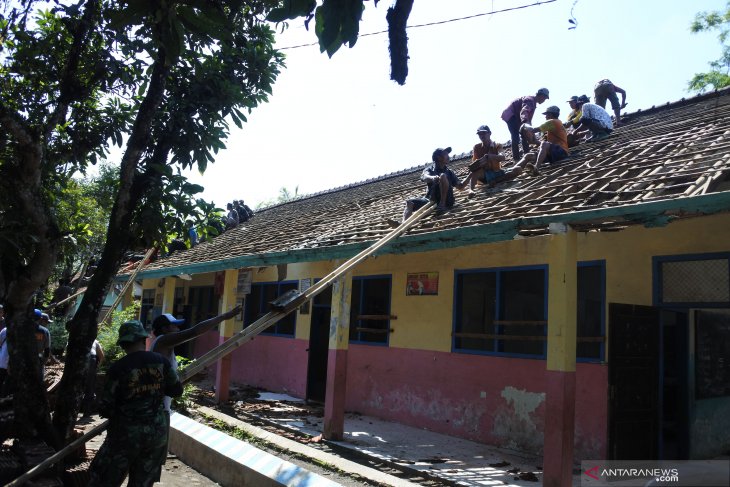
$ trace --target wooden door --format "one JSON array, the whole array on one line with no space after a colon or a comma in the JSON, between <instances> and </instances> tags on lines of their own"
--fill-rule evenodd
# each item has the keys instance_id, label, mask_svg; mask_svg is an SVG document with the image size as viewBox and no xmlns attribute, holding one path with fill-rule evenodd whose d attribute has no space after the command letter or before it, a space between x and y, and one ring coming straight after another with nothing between
<instances>
[{"instance_id":1,"label":"wooden door","mask_svg":"<svg viewBox=\"0 0 730 487\"><path fill-rule=\"evenodd\" d=\"M659 398L660 314L657 308L645 306L609 303L609 459L621 460L658 459L659 422Z\"/></svg>"}]
</instances>

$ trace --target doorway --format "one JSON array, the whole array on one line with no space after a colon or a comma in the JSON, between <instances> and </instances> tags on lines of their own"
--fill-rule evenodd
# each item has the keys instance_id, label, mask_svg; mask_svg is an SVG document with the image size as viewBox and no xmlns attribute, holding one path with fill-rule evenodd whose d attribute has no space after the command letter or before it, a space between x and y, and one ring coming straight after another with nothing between
<instances>
[{"instance_id":1,"label":"doorway","mask_svg":"<svg viewBox=\"0 0 730 487\"><path fill-rule=\"evenodd\" d=\"M689 454L689 333L687 313L646 306L612 303L609 306L609 418L608 459L622 460L687 459Z\"/></svg>"},{"instance_id":2,"label":"doorway","mask_svg":"<svg viewBox=\"0 0 730 487\"><path fill-rule=\"evenodd\" d=\"M326 392L327 370L329 347L329 339L332 293L332 287L330 286L313 299L312 308L308 354L307 388L306 397L307 401L324 402Z\"/></svg>"}]
</instances>

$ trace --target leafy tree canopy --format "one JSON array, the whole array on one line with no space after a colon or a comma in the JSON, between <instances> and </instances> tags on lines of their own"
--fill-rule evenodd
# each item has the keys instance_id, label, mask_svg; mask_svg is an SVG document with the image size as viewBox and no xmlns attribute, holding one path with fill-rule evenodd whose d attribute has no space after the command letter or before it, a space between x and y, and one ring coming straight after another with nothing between
<instances>
[{"instance_id":1,"label":"leafy tree canopy","mask_svg":"<svg viewBox=\"0 0 730 487\"><path fill-rule=\"evenodd\" d=\"M724 11L699 12L696 16L690 27L691 33L697 33L709 31L714 31L718 32L718 38L722 46L722 53L721 57L709 63L711 69L707 72L695 74L689 83L689 90L702 93L709 89L718 89L730 86L730 46L727 41L730 33L730 3L729 1Z\"/></svg>"},{"instance_id":2,"label":"leafy tree canopy","mask_svg":"<svg viewBox=\"0 0 730 487\"><path fill-rule=\"evenodd\" d=\"M183 169L194 167L203 172L225 145L231 122L240 128L250 111L267 100L284 59L273 47L273 32L264 17L281 2L270 0L59 0L0 1L0 298L8 314L11 368L19 373L15 415L18 433L29 436L54 431L62 443L75 419L75 399L80 394L86 354L96 333L96 319L107 290L127 250L163 244L189 217L201 222L216 209L195 196L203 190L180 175ZM101 245L101 258L75 317L69 323L68 357L53 421L55 428L49 428L50 416L39 373L30 315L32 295L48 280L57 264L72 252ZM110 173L99 173L107 182L80 183L78 177L86 175L89 167L110 158L112 144L121 148L123 154Z\"/></svg>"}]
</instances>

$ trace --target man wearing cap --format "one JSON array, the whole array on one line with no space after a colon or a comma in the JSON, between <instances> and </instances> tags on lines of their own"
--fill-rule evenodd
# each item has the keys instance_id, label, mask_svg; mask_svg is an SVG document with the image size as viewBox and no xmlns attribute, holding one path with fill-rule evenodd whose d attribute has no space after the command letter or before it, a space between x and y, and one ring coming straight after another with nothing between
<instances>
[{"instance_id":1,"label":"man wearing cap","mask_svg":"<svg viewBox=\"0 0 730 487\"><path fill-rule=\"evenodd\" d=\"M154 319L152 325L155 338L149 350L160 354L168 360L174 370L177 370L177 363L174 348L175 347L193 339L210 330L218 324L239 314L242 309L240 304L229 311L217 316L201 322L192 327L181 330L180 327L184 323L184 319L178 319L169 313L163 314ZM164 408L168 413L171 412L171 403L172 399L169 395L164 398Z\"/></svg>"},{"instance_id":2,"label":"man wearing cap","mask_svg":"<svg viewBox=\"0 0 730 487\"><path fill-rule=\"evenodd\" d=\"M511 135L512 156L514 161L518 161L520 157L519 143L520 139L520 132L523 124L530 125L536 108L536 104L541 104L550 97L548 88L540 88L537 92L535 96L524 96L513 100L507 108L502 112L502 119L506 122ZM527 142L523 137L522 146L525 154L530 149Z\"/></svg>"},{"instance_id":3,"label":"man wearing cap","mask_svg":"<svg viewBox=\"0 0 730 487\"><path fill-rule=\"evenodd\" d=\"M48 314L42 312L38 309L34 309L34 317L36 321L36 329L34 334L37 347L38 356L41 366L41 377L44 377L44 366L50 357L51 355L51 338L49 330L45 325L52 323Z\"/></svg>"},{"instance_id":4,"label":"man wearing cap","mask_svg":"<svg viewBox=\"0 0 730 487\"><path fill-rule=\"evenodd\" d=\"M527 163L525 168L533 175L539 175L539 166L544 162L555 164L569 156L569 151L567 139L567 133L563 125L559 119L560 109L556 106L550 106L543 114L546 118L546 122L538 127L534 128L532 134L539 131L545 133L545 139L540 143L540 147L534 163Z\"/></svg>"},{"instance_id":5,"label":"man wearing cap","mask_svg":"<svg viewBox=\"0 0 730 487\"><path fill-rule=\"evenodd\" d=\"M571 111L568 115L566 122L562 125L567 129L578 126L581 114L581 110L580 106L583 104L579 100L579 96L572 96L568 101Z\"/></svg>"},{"instance_id":6,"label":"man wearing cap","mask_svg":"<svg viewBox=\"0 0 730 487\"><path fill-rule=\"evenodd\" d=\"M506 159L501 152L502 146L491 140L491 131L487 125L482 125L477 130L477 134L481 142L474 146L472 154L472 162L469 167L471 173L468 178L470 190L469 197L473 197L476 181L480 182L491 187L499 183L511 180L517 177L522 171L521 167L515 166L508 171L503 170L501 164Z\"/></svg>"},{"instance_id":7,"label":"man wearing cap","mask_svg":"<svg viewBox=\"0 0 730 487\"><path fill-rule=\"evenodd\" d=\"M105 386L99 402L100 415L110 418L106 439L90 465L90 487L101 487L120 486L129 473L128 486L150 486L160 478L161 468L166 459L169 424L169 417L163 409L163 396L180 396L183 391L182 385L168 360L159 354L145 351L147 332L138 320L124 322L119 329L118 343L127 353L109 368Z\"/></svg>"},{"instance_id":8,"label":"man wearing cap","mask_svg":"<svg viewBox=\"0 0 730 487\"><path fill-rule=\"evenodd\" d=\"M445 148L437 148L432 154L432 163L425 168L422 173L420 179L427 183L427 192L424 198L414 198L406 200L406 206L403 216L404 222L412 213L425 205L430 201L434 201L438 204L437 211L441 212L445 211L453 206L455 202L453 191L454 186L461 191L467 186L467 180L460 182L458 178L452 170L447 165L452 148L450 146Z\"/></svg>"},{"instance_id":9,"label":"man wearing cap","mask_svg":"<svg viewBox=\"0 0 730 487\"><path fill-rule=\"evenodd\" d=\"M610 100L615 117L614 127L618 127L620 124L620 110L626 107L626 91L612 83L609 79L603 79L596 83L594 90L595 104L605 109L607 100ZM621 94L622 98L621 103L619 103L617 93Z\"/></svg>"},{"instance_id":10,"label":"man wearing cap","mask_svg":"<svg viewBox=\"0 0 730 487\"><path fill-rule=\"evenodd\" d=\"M607 111L598 105L590 103L584 103L581 108L582 112L579 126L573 131L577 135L584 135L589 132L593 135L585 141L598 141L607 138L613 130L613 124L610 116Z\"/></svg>"}]
</instances>

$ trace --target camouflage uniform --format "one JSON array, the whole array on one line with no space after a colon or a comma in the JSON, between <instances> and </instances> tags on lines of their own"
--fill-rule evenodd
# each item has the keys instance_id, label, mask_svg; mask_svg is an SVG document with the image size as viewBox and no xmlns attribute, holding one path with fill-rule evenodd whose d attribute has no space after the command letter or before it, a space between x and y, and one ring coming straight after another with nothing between
<instances>
[{"instance_id":1,"label":"camouflage uniform","mask_svg":"<svg viewBox=\"0 0 730 487\"><path fill-rule=\"evenodd\" d=\"M182 385L167 359L156 353L144 351L135 351L125 356L109 368L107 382L100 401L100 414L110 418L106 440L91 463L91 486L105 487L120 486L129 472L128 487L149 486L160 479L161 467L166 460L169 425L169 416L163 409L163 399L164 395L177 396L182 395Z\"/></svg>"}]
</instances>

